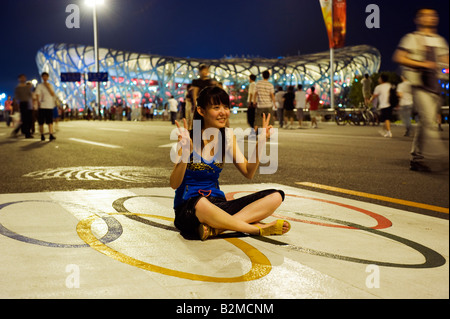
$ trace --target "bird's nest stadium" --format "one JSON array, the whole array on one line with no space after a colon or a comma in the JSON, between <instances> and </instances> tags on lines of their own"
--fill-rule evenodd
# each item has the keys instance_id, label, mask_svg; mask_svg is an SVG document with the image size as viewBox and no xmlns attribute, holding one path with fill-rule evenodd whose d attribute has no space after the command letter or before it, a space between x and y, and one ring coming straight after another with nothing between
<instances>
[{"instance_id":1,"label":"bird's nest stadium","mask_svg":"<svg viewBox=\"0 0 450 319\"><path fill-rule=\"evenodd\" d=\"M170 57L100 48L99 53L100 72L108 72L108 81L100 83L101 107L109 107L119 101L125 101L128 106L135 107L150 103L162 106L172 94L177 99L184 98L187 85L198 77L198 65L203 64L210 65L210 76L221 82L229 92L233 107L246 107L249 76L254 73L259 80L263 71L269 70L271 74L270 81L277 87L296 86L301 83L305 89L314 85L324 105L329 104L330 80L330 57L329 52L287 57L280 57L275 59L226 57L221 59L203 59ZM54 85L59 98L71 108L83 108L95 101L98 87L96 82L88 82L86 74L95 71L94 48L90 46L67 44L48 44L39 50L36 57L39 73L48 72L50 76L49 81ZM376 48L364 45L335 49L335 72L334 79L336 104L348 88L355 77L378 72L381 64L381 54ZM82 74L80 82L61 82L60 74L65 72Z\"/></svg>"}]
</instances>

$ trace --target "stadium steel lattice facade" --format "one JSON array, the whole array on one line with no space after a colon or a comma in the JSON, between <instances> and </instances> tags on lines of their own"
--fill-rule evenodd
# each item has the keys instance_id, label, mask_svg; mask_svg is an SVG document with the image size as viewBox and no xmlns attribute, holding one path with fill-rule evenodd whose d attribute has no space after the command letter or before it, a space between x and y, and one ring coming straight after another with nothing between
<instances>
[{"instance_id":1,"label":"stadium steel lattice facade","mask_svg":"<svg viewBox=\"0 0 450 319\"><path fill-rule=\"evenodd\" d=\"M329 52L273 59L257 58L246 58L200 59L167 57L147 54L143 54L99 48L100 72L109 72L109 81L100 83L101 107L108 107L119 100L125 100L128 106L136 107L144 103L156 103L161 106L171 95L178 99L184 97L186 86L198 77L198 66L203 63L210 65L210 76L223 83L230 93L233 106L246 107L246 95L249 74L255 74L260 80L263 70L269 70L272 75L270 81L276 86L285 86L303 84L306 88L314 85L319 93L324 104L329 104L330 80L329 70L330 66ZM94 48L90 46L67 44L49 44L39 50L36 57L37 65L40 73L46 70L50 75L50 82L55 86L58 96L72 108L83 108L94 101L98 83L87 81L87 73L95 70ZM370 46L363 45L342 48L335 51L335 94L338 100L340 95L352 82L356 76L378 72L381 61L381 56L378 50ZM61 82L60 74L65 72L78 72L83 74L81 82Z\"/></svg>"}]
</instances>

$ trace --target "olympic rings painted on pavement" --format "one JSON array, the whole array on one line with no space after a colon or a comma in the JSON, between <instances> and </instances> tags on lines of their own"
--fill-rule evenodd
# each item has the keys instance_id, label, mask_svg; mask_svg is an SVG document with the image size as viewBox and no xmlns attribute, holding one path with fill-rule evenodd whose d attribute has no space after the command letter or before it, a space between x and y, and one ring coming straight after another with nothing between
<instances>
[{"instance_id":1,"label":"olympic rings painted on pavement","mask_svg":"<svg viewBox=\"0 0 450 319\"><path fill-rule=\"evenodd\" d=\"M376 229L381 229L388 228L392 226L392 222L388 219L383 216L367 210L357 207L350 205L328 200L321 199L307 196L296 195L290 194L285 194L285 196L293 197L311 200L317 201L334 205L342 207L359 212L373 218L377 221L377 225L369 228ZM338 228L351 229L360 229L351 226L345 225L340 225L324 223L316 222L308 220L303 220L290 217L282 216L278 214L273 214L272 217L282 218L291 221L306 223L321 226ZM226 196L227 199L233 199L235 195L239 193L249 192L251 191L238 191L236 192L227 193Z\"/></svg>"},{"instance_id":2,"label":"olympic rings painted on pavement","mask_svg":"<svg viewBox=\"0 0 450 319\"><path fill-rule=\"evenodd\" d=\"M313 217L335 223L343 224L353 228L368 232L397 242L406 246L420 253L425 258L425 262L416 264L410 264L392 263L383 261L369 260L345 256L319 251L290 244L268 238L261 237L260 240L274 244L274 245L285 246L290 249L314 255L340 260L364 264L371 264L379 266L401 268L417 269L434 268L439 267L446 264L446 259L440 254L432 249L418 243L396 235L388 233L375 229L356 224L329 218L319 216L304 214L299 214L308 217Z\"/></svg>"},{"instance_id":3,"label":"olympic rings painted on pavement","mask_svg":"<svg viewBox=\"0 0 450 319\"><path fill-rule=\"evenodd\" d=\"M148 220L137 215L131 212L125 208L124 204L127 200L135 198L145 197L152 198L165 198L169 199L173 201L173 196L155 195L138 195L134 196L123 197L118 199L113 202L112 206L117 212L122 214L128 218L148 225L160 228L167 230L174 231L178 232L178 230L174 227ZM172 220L174 218L169 218ZM163 218L158 218L161 219Z\"/></svg>"},{"instance_id":4,"label":"olympic rings painted on pavement","mask_svg":"<svg viewBox=\"0 0 450 319\"><path fill-rule=\"evenodd\" d=\"M364 231L370 232L374 234L397 242L413 249L420 253L425 258L425 262L421 264L406 264L385 262L383 261L368 260L329 253L301 247L273 239L268 237L252 236L250 238L262 241L268 243L280 246L284 246L292 250L296 250L304 253L340 260L364 264L375 264L379 266L402 268L432 268L439 267L445 264L446 260L442 255L431 249L418 243L412 241L398 236L383 232L375 228L387 223L381 218L378 218L379 224L374 227L368 227L352 223L324 217L298 213L296 214L311 218L312 217L333 223L335 224L324 224L335 226L339 224L348 229L358 229ZM125 208L124 203L130 199L140 197L156 197L173 199L168 196L139 195L120 198L113 202L113 206L116 211L123 214L128 217L151 226L166 229L170 226L152 222L146 219L135 216L130 211ZM237 192L226 194L228 199L230 194L234 196ZM381 215L369 212L372 214L379 216Z\"/></svg>"},{"instance_id":5,"label":"olympic rings painted on pavement","mask_svg":"<svg viewBox=\"0 0 450 319\"><path fill-rule=\"evenodd\" d=\"M199 275L187 273L153 265L140 261L116 251L105 245L117 239L123 234L123 227L113 216L102 216L92 215L89 217L79 222L77 226L77 232L79 236L87 244L63 244L44 241L24 236L16 233L8 229L0 223L0 234L23 242L50 247L61 248L78 248L91 247L115 259L143 269L163 274L192 280L227 283L256 280L265 276L270 272L272 267L267 257L254 247L236 238L225 239L230 243L235 246L248 256L252 264L250 271L244 275L236 277L226 278ZM91 228L92 222L100 217L108 225L108 232L101 239L97 239L92 233ZM142 216L156 218L166 220L173 221L173 218L147 214L134 214L128 215L127 212L122 212L117 215L123 215L135 220L141 221L135 217ZM8 206L21 203L30 202L58 203L50 200L27 200L0 204L0 210ZM164 228L163 224L156 224L160 228ZM170 230L170 225L165 227ZM147 197L158 197L156 195Z\"/></svg>"},{"instance_id":6,"label":"olympic rings painted on pavement","mask_svg":"<svg viewBox=\"0 0 450 319\"><path fill-rule=\"evenodd\" d=\"M256 280L265 276L271 271L272 267L269 259L256 248L245 242L236 238L224 239L239 249L250 259L252 266L249 272L244 275L235 277L217 277L194 274L175 270L151 264L134 258L117 251L108 246L99 240L92 234L91 229L92 222L96 220L97 216L91 216L79 222L77 226L77 230L79 237L86 242L89 246L107 256L122 262L142 269L161 274L184 279L199 281L221 283L232 283ZM168 220L167 217L145 214L132 214L135 216L143 216ZM140 196L133 196L128 198L138 197ZM117 214L123 214L121 212Z\"/></svg>"},{"instance_id":7,"label":"olympic rings painted on pavement","mask_svg":"<svg viewBox=\"0 0 450 319\"><path fill-rule=\"evenodd\" d=\"M129 261L132 265L139 267L140 265L145 269L189 279L219 282L234 282L261 278L269 273L271 269L270 261L260 252L250 245L236 238L225 239L242 250L252 260L252 271L242 276L231 278L220 278L191 274L151 265L122 254L111 249L106 244L118 239L123 231L122 226L115 218L111 216L98 217L94 215L80 222L77 226L77 232L87 244L77 245L51 243L34 239L14 233L0 224L0 233L10 238L29 243L52 247L74 248L89 247L97 248L112 257L123 262ZM329 223L315 223L323 226L336 227L336 223L342 228L362 230L400 243L417 251L425 257L425 261L421 264L405 264L380 261L368 260L334 254L301 247L266 237L249 237L251 238L305 253L340 260L365 264L375 264L381 266L403 268L432 268L441 266L446 263L446 259L434 250L413 241L378 230L387 226L386 220L380 219L378 214L369 212L371 217L375 218L378 223L375 227L368 227L348 222L310 214L295 213L304 217L320 219ZM155 227L167 230L178 231L174 227L154 222L141 216L172 221L172 218L155 215L130 213L123 204L131 198L146 197L156 197L174 199L170 196L150 195L139 195L120 198L113 202L113 208L117 211L116 215L122 215L139 222ZM106 235L99 240L92 234L91 227L93 221L101 217L109 227ZM53 201L27 200L0 204L0 210L11 205L26 202L41 202L58 203ZM309 197L288 194L287 196L309 199ZM333 204L341 204L329 201L322 201ZM226 194L233 196L239 192ZM347 204L346 208L353 209ZM310 222L300 220L295 221Z\"/></svg>"},{"instance_id":8,"label":"olympic rings painted on pavement","mask_svg":"<svg viewBox=\"0 0 450 319\"><path fill-rule=\"evenodd\" d=\"M0 223L0 234L13 239L27 243L49 247L60 248L86 248L90 246L87 244L67 244L55 243L36 239L21 235L14 232L8 229ZM122 226L117 220L111 217L107 216L103 216L102 218L108 228L107 233L99 240L105 243L109 243L115 240L121 236L123 231ZM0 204L0 210L8 206L21 203L34 202L53 203L57 203L59 202L48 200L26 200L22 201L18 201Z\"/></svg>"}]
</instances>

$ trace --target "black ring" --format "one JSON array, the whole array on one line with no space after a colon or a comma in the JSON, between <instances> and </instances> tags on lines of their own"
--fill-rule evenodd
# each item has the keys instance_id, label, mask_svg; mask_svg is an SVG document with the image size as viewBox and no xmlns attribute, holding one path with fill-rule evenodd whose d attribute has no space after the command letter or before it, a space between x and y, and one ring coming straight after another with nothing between
<instances>
[{"instance_id":1,"label":"black ring","mask_svg":"<svg viewBox=\"0 0 450 319\"><path fill-rule=\"evenodd\" d=\"M298 215L315 218L344 225L351 227L393 240L413 249L417 251L425 257L425 262L421 264L404 264L370 260L363 259L339 255L296 246L266 237L258 236L248 236L251 238L272 244L282 246L289 246L289 248L313 255L363 264L374 264L380 266L402 268L434 268L442 266L446 263L446 259L439 253L427 247L413 241L401 237L368 227L349 222L342 221L315 215L296 213ZM153 197L174 199L174 197L157 195L139 195L120 198L113 202L113 208L120 213L133 213L124 208L124 203L129 199L141 197ZM134 220L151 226L173 231L178 231L176 228L148 220L135 215L124 215L127 217Z\"/></svg>"}]
</instances>

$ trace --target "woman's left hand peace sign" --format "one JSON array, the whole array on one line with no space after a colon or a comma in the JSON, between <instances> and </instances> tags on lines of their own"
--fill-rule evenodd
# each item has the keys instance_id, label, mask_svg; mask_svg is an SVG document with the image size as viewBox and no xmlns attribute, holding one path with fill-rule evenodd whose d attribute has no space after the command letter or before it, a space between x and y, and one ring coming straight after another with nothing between
<instances>
[{"instance_id":1,"label":"woman's left hand peace sign","mask_svg":"<svg viewBox=\"0 0 450 319\"><path fill-rule=\"evenodd\" d=\"M269 113L266 118L266 114L264 113L263 112L262 125L262 131L261 133L266 136L266 140L268 140L273 132L273 127L270 123L271 114Z\"/></svg>"}]
</instances>

